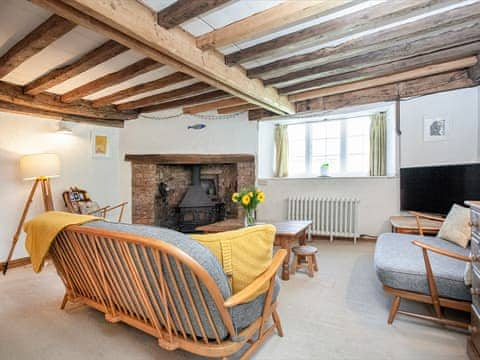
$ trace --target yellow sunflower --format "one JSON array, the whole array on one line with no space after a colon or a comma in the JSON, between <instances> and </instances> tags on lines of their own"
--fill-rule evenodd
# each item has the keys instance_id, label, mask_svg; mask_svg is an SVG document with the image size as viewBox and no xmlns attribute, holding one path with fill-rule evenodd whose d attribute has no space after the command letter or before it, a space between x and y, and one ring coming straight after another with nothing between
<instances>
[{"instance_id":1,"label":"yellow sunflower","mask_svg":"<svg viewBox=\"0 0 480 360\"><path fill-rule=\"evenodd\" d=\"M253 191L252 193L251 190L248 194L249 197L252 198L254 197Z\"/></svg>"},{"instance_id":2,"label":"yellow sunflower","mask_svg":"<svg viewBox=\"0 0 480 360\"><path fill-rule=\"evenodd\" d=\"M257 195L257 200L261 203L263 203L265 199L265 196L263 192L259 192Z\"/></svg>"},{"instance_id":3,"label":"yellow sunflower","mask_svg":"<svg viewBox=\"0 0 480 360\"><path fill-rule=\"evenodd\" d=\"M236 203L238 203L239 199L239 193L236 192L232 194L232 201Z\"/></svg>"},{"instance_id":4,"label":"yellow sunflower","mask_svg":"<svg viewBox=\"0 0 480 360\"><path fill-rule=\"evenodd\" d=\"M241 200L243 205L247 206L250 202L251 199L249 195L247 194L248 195L244 195Z\"/></svg>"}]
</instances>

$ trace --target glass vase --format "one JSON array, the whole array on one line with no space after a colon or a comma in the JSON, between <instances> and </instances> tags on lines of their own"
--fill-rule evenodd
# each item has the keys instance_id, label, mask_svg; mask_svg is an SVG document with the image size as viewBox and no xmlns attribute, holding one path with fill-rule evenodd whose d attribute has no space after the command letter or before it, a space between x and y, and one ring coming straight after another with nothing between
<instances>
[{"instance_id":1,"label":"glass vase","mask_svg":"<svg viewBox=\"0 0 480 360\"><path fill-rule=\"evenodd\" d=\"M255 210L253 209L245 209L245 227L254 226L256 222L255 215Z\"/></svg>"}]
</instances>

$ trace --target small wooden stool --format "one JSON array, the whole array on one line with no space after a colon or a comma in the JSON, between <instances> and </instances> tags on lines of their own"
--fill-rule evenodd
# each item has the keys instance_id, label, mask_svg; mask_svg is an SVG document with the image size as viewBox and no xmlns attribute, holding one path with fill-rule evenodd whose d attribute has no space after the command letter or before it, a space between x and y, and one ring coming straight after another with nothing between
<instances>
[{"instance_id":1,"label":"small wooden stool","mask_svg":"<svg viewBox=\"0 0 480 360\"><path fill-rule=\"evenodd\" d=\"M292 248L292 252L294 253L294 257L292 265L291 273L292 275L296 273L298 268L304 265L306 259L306 263L309 277L314 277L314 271L318 271L317 259L316 258L317 248L310 246L297 246Z\"/></svg>"}]
</instances>

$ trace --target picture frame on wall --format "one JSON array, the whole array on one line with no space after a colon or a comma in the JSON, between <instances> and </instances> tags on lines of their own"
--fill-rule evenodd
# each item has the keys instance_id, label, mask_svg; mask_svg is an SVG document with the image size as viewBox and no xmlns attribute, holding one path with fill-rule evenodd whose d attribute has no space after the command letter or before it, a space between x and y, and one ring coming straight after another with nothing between
<instances>
[{"instance_id":1,"label":"picture frame on wall","mask_svg":"<svg viewBox=\"0 0 480 360\"><path fill-rule=\"evenodd\" d=\"M447 140L448 132L448 126L447 119L442 116L437 117L424 117L424 142L443 141Z\"/></svg>"},{"instance_id":2,"label":"picture frame on wall","mask_svg":"<svg viewBox=\"0 0 480 360\"><path fill-rule=\"evenodd\" d=\"M108 158L110 155L110 141L109 136L103 133L93 132L92 131L91 139L92 145L91 143L92 149L92 157L97 158Z\"/></svg>"}]
</instances>

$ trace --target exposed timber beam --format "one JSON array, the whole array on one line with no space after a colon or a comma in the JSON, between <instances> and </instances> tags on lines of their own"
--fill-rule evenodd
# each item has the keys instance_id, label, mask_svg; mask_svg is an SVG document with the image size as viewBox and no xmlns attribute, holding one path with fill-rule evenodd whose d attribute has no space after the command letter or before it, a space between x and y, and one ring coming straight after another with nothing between
<instances>
[{"instance_id":1,"label":"exposed timber beam","mask_svg":"<svg viewBox=\"0 0 480 360\"><path fill-rule=\"evenodd\" d=\"M338 10L346 4L351 3L353 0L322 1L313 0L306 1L288 1L261 12L255 14L200 36L196 40L197 46L202 49L219 48L233 43L242 41L261 36L269 32L303 21L307 21L316 16L322 16L333 10Z\"/></svg>"},{"instance_id":2,"label":"exposed timber beam","mask_svg":"<svg viewBox=\"0 0 480 360\"><path fill-rule=\"evenodd\" d=\"M138 116L136 112L120 112L113 108L109 107L97 109L93 108L90 102L86 101L79 101L71 104L67 104L60 101L57 96L47 93L43 93L36 95L29 95L24 93L22 87L4 82L0 82L0 101L11 103L37 109L65 114L74 115L90 118L106 119L125 120L134 119Z\"/></svg>"},{"instance_id":3,"label":"exposed timber beam","mask_svg":"<svg viewBox=\"0 0 480 360\"><path fill-rule=\"evenodd\" d=\"M469 76L472 80L477 82L480 81L480 54L478 55L477 56L477 63L468 69L468 72Z\"/></svg>"},{"instance_id":4,"label":"exposed timber beam","mask_svg":"<svg viewBox=\"0 0 480 360\"><path fill-rule=\"evenodd\" d=\"M107 41L107 42L86 54L71 64L53 70L29 83L25 87L25 92L30 95L36 95L63 82L96 66L128 50L128 48L114 41Z\"/></svg>"},{"instance_id":5,"label":"exposed timber beam","mask_svg":"<svg viewBox=\"0 0 480 360\"><path fill-rule=\"evenodd\" d=\"M261 75L266 74L270 77L323 63L378 50L393 45L393 41L396 43L405 42L409 42L413 36L417 36L423 33L433 32L480 18L480 3L475 3L470 5L457 8L398 26L359 37L343 42L336 46L329 46L321 48L312 52L288 57L255 67L248 69L247 76L257 78Z\"/></svg>"},{"instance_id":6,"label":"exposed timber beam","mask_svg":"<svg viewBox=\"0 0 480 360\"><path fill-rule=\"evenodd\" d=\"M223 108L218 109L217 112L219 114L229 114L247 111L250 110L259 109L258 106L251 104L243 104L245 105L240 105Z\"/></svg>"},{"instance_id":7,"label":"exposed timber beam","mask_svg":"<svg viewBox=\"0 0 480 360\"><path fill-rule=\"evenodd\" d=\"M191 85L170 91L152 95L147 97L119 104L116 106L118 110L126 110L142 108L143 107L157 104L178 98L205 92L212 89L209 84L201 83L196 83Z\"/></svg>"},{"instance_id":8,"label":"exposed timber beam","mask_svg":"<svg viewBox=\"0 0 480 360\"><path fill-rule=\"evenodd\" d=\"M230 99L225 99L207 103L203 104L186 107L183 108L183 112L187 114L195 114L218 109L241 105L245 105L247 104L243 99L235 98L228 98Z\"/></svg>"},{"instance_id":9,"label":"exposed timber beam","mask_svg":"<svg viewBox=\"0 0 480 360\"><path fill-rule=\"evenodd\" d=\"M477 64L477 59L474 55L466 58L438 64L426 66L416 69L376 78L367 80L317 89L301 92L289 96L290 101L297 101L336 94L343 93L399 82L423 77L436 74L455 70L468 68L476 64Z\"/></svg>"},{"instance_id":10,"label":"exposed timber beam","mask_svg":"<svg viewBox=\"0 0 480 360\"><path fill-rule=\"evenodd\" d=\"M476 86L479 84L469 78L466 70L460 70L452 72L444 73L397 83L384 85L372 88L366 89L301 101L296 103L297 112L331 110L351 106L380 102L393 101L399 98L405 98L425 95L462 88Z\"/></svg>"},{"instance_id":11,"label":"exposed timber beam","mask_svg":"<svg viewBox=\"0 0 480 360\"><path fill-rule=\"evenodd\" d=\"M86 96L107 88L118 84L140 75L162 67L163 65L149 58L145 58L130 65L118 71L108 74L69 91L61 96L61 101L68 103L78 100Z\"/></svg>"},{"instance_id":12,"label":"exposed timber beam","mask_svg":"<svg viewBox=\"0 0 480 360\"><path fill-rule=\"evenodd\" d=\"M207 102L210 101L220 99L231 96L231 95L221 90L217 90L186 98L183 98L176 100L155 105L147 106L137 110L141 113L147 113L160 111L175 108L181 107L181 106Z\"/></svg>"},{"instance_id":13,"label":"exposed timber beam","mask_svg":"<svg viewBox=\"0 0 480 360\"><path fill-rule=\"evenodd\" d=\"M276 114L271 112L264 109L255 109L253 110L249 110L248 113L248 119L251 121L256 121L272 117L276 116Z\"/></svg>"},{"instance_id":14,"label":"exposed timber beam","mask_svg":"<svg viewBox=\"0 0 480 360\"><path fill-rule=\"evenodd\" d=\"M271 85L285 83L292 84L309 80L328 75L337 74L352 71L361 68L383 64L411 57L425 54L478 41L480 40L480 17L478 20L469 22L458 27L442 29L433 33L428 33L418 37L413 38L408 42L401 42L397 44L368 53L336 61L329 62L313 67L292 72L288 74L263 80L266 85Z\"/></svg>"},{"instance_id":15,"label":"exposed timber beam","mask_svg":"<svg viewBox=\"0 0 480 360\"><path fill-rule=\"evenodd\" d=\"M318 45L322 43L337 40L353 34L372 30L399 21L428 12L440 6L443 6L454 2L454 0L408 0L410 1L379 2L375 5L348 15L344 15L322 23L257 44L227 55L225 58L227 65L233 65L265 57L281 56L289 54L300 49Z\"/></svg>"},{"instance_id":16,"label":"exposed timber beam","mask_svg":"<svg viewBox=\"0 0 480 360\"><path fill-rule=\"evenodd\" d=\"M429 65L450 61L474 55L480 52L480 41L461 46L400 60L385 64L362 68L354 71L325 76L311 80L280 88L279 92L283 94L289 94L314 88L321 88L334 85L340 83L348 83L371 78L378 77L405 71Z\"/></svg>"},{"instance_id":17,"label":"exposed timber beam","mask_svg":"<svg viewBox=\"0 0 480 360\"><path fill-rule=\"evenodd\" d=\"M27 106L14 104L8 102L0 101L0 111L5 112L32 116L45 118L49 119L66 121L70 122L83 123L94 125L124 128L124 120L102 119L96 119L73 115L63 114L56 112L44 110L33 108Z\"/></svg>"},{"instance_id":18,"label":"exposed timber beam","mask_svg":"<svg viewBox=\"0 0 480 360\"><path fill-rule=\"evenodd\" d=\"M147 92L160 89L167 86L170 86L179 82L185 81L191 79L191 76L178 72L177 72L155 80L140 84L97 99L92 102L92 107L99 107L114 103L114 102L134 96Z\"/></svg>"},{"instance_id":19,"label":"exposed timber beam","mask_svg":"<svg viewBox=\"0 0 480 360\"><path fill-rule=\"evenodd\" d=\"M0 59L0 78L4 77L29 58L33 56L52 43L73 29L76 26L73 22L56 15L50 17L7 51Z\"/></svg>"},{"instance_id":20,"label":"exposed timber beam","mask_svg":"<svg viewBox=\"0 0 480 360\"><path fill-rule=\"evenodd\" d=\"M200 1L184 0L178 0L158 13L158 24L166 29L170 29L204 13L205 13L223 5L231 0L204 0Z\"/></svg>"},{"instance_id":21,"label":"exposed timber beam","mask_svg":"<svg viewBox=\"0 0 480 360\"><path fill-rule=\"evenodd\" d=\"M112 8L110 0L30 0L34 3L44 8L105 36L110 38L159 62L173 67L219 89L280 114L290 114L295 112L294 107L285 96L280 96L274 88L265 86L259 81L250 79L245 75L245 70L239 67L229 67L224 64L224 56L218 52L213 50L204 52L196 47L195 37L178 28L167 30L156 23L156 14L143 4L135 0L125 0L118 2Z\"/></svg>"}]
</instances>

